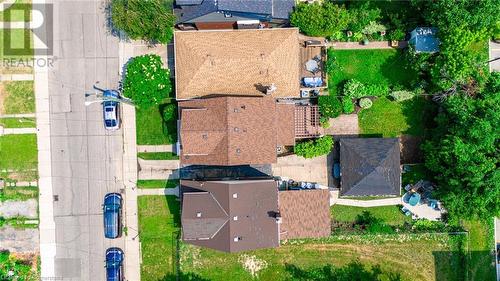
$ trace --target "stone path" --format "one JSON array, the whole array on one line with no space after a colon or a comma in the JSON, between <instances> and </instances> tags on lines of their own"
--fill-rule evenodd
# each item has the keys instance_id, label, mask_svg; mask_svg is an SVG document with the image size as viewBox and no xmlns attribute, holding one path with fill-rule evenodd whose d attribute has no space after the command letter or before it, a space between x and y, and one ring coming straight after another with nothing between
<instances>
[{"instance_id":1,"label":"stone path","mask_svg":"<svg viewBox=\"0 0 500 281\"><path fill-rule=\"evenodd\" d=\"M170 145L137 145L137 151L140 152L147 152L151 153L162 152L174 152L174 148L173 145L169 144Z\"/></svg>"},{"instance_id":2,"label":"stone path","mask_svg":"<svg viewBox=\"0 0 500 281\"><path fill-rule=\"evenodd\" d=\"M32 74L1 74L0 77L0 81L33 81L34 79L34 75Z\"/></svg>"},{"instance_id":3,"label":"stone path","mask_svg":"<svg viewBox=\"0 0 500 281\"><path fill-rule=\"evenodd\" d=\"M400 196L395 198L380 199L374 200L361 200L345 199L339 198L335 200L335 204L342 205L361 207L371 207L384 206L388 206L402 204L402 200Z\"/></svg>"},{"instance_id":4,"label":"stone path","mask_svg":"<svg viewBox=\"0 0 500 281\"><path fill-rule=\"evenodd\" d=\"M0 115L0 119L5 118L35 118L36 116L36 114L34 113L28 113L26 114L6 114Z\"/></svg>"},{"instance_id":5,"label":"stone path","mask_svg":"<svg viewBox=\"0 0 500 281\"><path fill-rule=\"evenodd\" d=\"M37 133L37 129L35 128L3 128L1 125L0 128L0 136L5 135L10 135L29 134L35 134Z\"/></svg>"},{"instance_id":6,"label":"stone path","mask_svg":"<svg viewBox=\"0 0 500 281\"><path fill-rule=\"evenodd\" d=\"M16 228L9 226L4 227L0 228L0 239L1 243L0 250L7 250L11 252L19 253L23 253L36 252L39 250L39 234L38 229L27 228L25 229L20 228Z\"/></svg>"},{"instance_id":7,"label":"stone path","mask_svg":"<svg viewBox=\"0 0 500 281\"><path fill-rule=\"evenodd\" d=\"M357 136L359 133L359 127L358 116L355 114L351 114L347 115L343 114L336 118L330 118L329 121L330 127L325 130L325 134L329 135L338 136Z\"/></svg>"},{"instance_id":8,"label":"stone path","mask_svg":"<svg viewBox=\"0 0 500 281\"><path fill-rule=\"evenodd\" d=\"M172 195L179 197L179 186L178 186L174 188L170 188L150 189L138 189L138 196L145 195L157 195L161 196Z\"/></svg>"}]
</instances>

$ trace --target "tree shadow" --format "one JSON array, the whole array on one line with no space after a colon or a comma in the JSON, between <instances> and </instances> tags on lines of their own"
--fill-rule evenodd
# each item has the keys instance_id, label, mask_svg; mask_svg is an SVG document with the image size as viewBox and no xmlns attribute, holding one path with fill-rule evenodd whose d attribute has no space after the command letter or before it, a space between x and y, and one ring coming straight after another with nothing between
<instances>
[{"instance_id":1,"label":"tree shadow","mask_svg":"<svg viewBox=\"0 0 500 281\"><path fill-rule=\"evenodd\" d=\"M418 96L406 101L401 102L401 109L407 125L408 123L408 128L402 133L414 136L420 136L425 138L428 130L435 127L435 122L434 120L437 114L438 106L430 99L420 96Z\"/></svg>"},{"instance_id":2,"label":"tree shadow","mask_svg":"<svg viewBox=\"0 0 500 281\"><path fill-rule=\"evenodd\" d=\"M404 54L404 50L398 50L394 54L386 58L385 62L380 66L380 71L383 77L387 79L389 86L402 86L408 88L412 87L416 83L418 79L418 75L405 57Z\"/></svg>"},{"instance_id":3,"label":"tree shadow","mask_svg":"<svg viewBox=\"0 0 500 281\"><path fill-rule=\"evenodd\" d=\"M194 273L189 272L189 273L180 272L178 275L174 274L169 274L160 279L157 280L160 281L182 281L186 280L191 281L209 281L212 279L205 278L198 275Z\"/></svg>"},{"instance_id":4,"label":"tree shadow","mask_svg":"<svg viewBox=\"0 0 500 281\"><path fill-rule=\"evenodd\" d=\"M383 272L379 265L372 266L369 270L358 261L354 261L342 267L336 267L332 265L327 265L320 267L315 267L303 269L295 265L287 264L285 266L285 270L290 276L290 280L301 280L330 281L345 281L349 280L356 281L372 281L381 280L398 281L402 280L400 274L389 272Z\"/></svg>"}]
</instances>

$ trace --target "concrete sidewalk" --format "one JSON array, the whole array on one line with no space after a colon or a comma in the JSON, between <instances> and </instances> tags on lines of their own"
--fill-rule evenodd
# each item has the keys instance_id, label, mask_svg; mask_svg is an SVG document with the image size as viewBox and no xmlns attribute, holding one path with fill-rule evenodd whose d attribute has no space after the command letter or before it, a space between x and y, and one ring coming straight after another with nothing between
<instances>
[{"instance_id":1,"label":"concrete sidewalk","mask_svg":"<svg viewBox=\"0 0 500 281\"><path fill-rule=\"evenodd\" d=\"M32 74L0 74L0 81L4 82L7 81L33 81L34 79L34 75Z\"/></svg>"},{"instance_id":2,"label":"concrete sidewalk","mask_svg":"<svg viewBox=\"0 0 500 281\"><path fill-rule=\"evenodd\" d=\"M179 197L179 188L178 186L174 188L170 188L150 189L138 189L138 196L147 195L155 195L162 196L173 195L177 197Z\"/></svg>"},{"instance_id":3,"label":"concrete sidewalk","mask_svg":"<svg viewBox=\"0 0 500 281\"><path fill-rule=\"evenodd\" d=\"M0 136L5 135L11 135L30 134L35 134L37 133L37 129L35 128L3 128L1 125L0 128Z\"/></svg>"},{"instance_id":4,"label":"concrete sidewalk","mask_svg":"<svg viewBox=\"0 0 500 281\"><path fill-rule=\"evenodd\" d=\"M125 238L125 275L127 280L141 280L140 274L141 256L138 215L138 207L137 202L138 190L136 186L138 173L137 162L136 127L135 108L132 106L122 105L122 121L124 151L123 158L123 180L125 188L125 224L128 230L128 234ZM130 45L120 40L119 47L119 57L120 65L124 65L133 55L133 50Z\"/></svg>"},{"instance_id":5,"label":"concrete sidewalk","mask_svg":"<svg viewBox=\"0 0 500 281\"><path fill-rule=\"evenodd\" d=\"M173 145L169 144L170 145L137 145L137 151L140 152L150 153L163 152L174 152L174 148Z\"/></svg>"},{"instance_id":6,"label":"concrete sidewalk","mask_svg":"<svg viewBox=\"0 0 500 281\"><path fill-rule=\"evenodd\" d=\"M361 207L368 207L389 206L401 204L402 204L402 200L401 197L396 197L394 198L381 199L371 200L362 200L344 199L340 198L336 199L335 204L342 205Z\"/></svg>"},{"instance_id":7,"label":"concrete sidewalk","mask_svg":"<svg viewBox=\"0 0 500 281\"><path fill-rule=\"evenodd\" d=\"M0 119L5 118L35 118L36 116L36 114L34 113L28 113L26 114L8 114L0 115Z\"/></svg>"}]
</instances>

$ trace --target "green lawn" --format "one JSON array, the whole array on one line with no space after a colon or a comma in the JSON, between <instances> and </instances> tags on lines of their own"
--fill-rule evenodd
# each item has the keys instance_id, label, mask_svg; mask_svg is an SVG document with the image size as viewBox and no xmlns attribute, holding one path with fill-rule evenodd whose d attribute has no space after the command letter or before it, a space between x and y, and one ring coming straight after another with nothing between
<instances>
[{"instance_id":1,"label":"green lawn","mask_svg":"<svg viewBox=\"0 0 500 281\"><path fill-rule=\"evenodd\" d=\"M145 160L178 160L179 158L177 155L171 152L164 152L148 153L140 152L142 153L138 153L138 157Z\"/></svg>"},{"instance_id":2,"label":"green lawn","mask_svg":"<svg viewBox=\"0 0 500 281\"><path fill-rule=\"evenodd\" d=\"M404 222L411 222L411 217L408 217L403 214L398 206L390 206L372 207L368 208L358 207L339 205L336 204L331 207L331 214L333 219L340 222L354 222L358 216L364 211L368 211L375 217L380 219L387 224L394 226L399 226L404 224Z\"/></svg>"},{"instance_id":3,"label":"green lawn","mask_svg":"<svg viewBox=\"0 0 500 281\"><path fill-rule=\"evenodd\" d=\"M0 126L4 127L5 128L32 128L36 127L36 121L32 118L0 118Z\"/></svg>"},{"instance_id":4,"label":"green lawn","mask_svg":"<svg viewBox=\"0 0 500 281\"><path fill-rule=\"evenodd\" d=\"M2 93L4 105L4 114L35 113L35 101L34 88L33 81L16 81L14 82L5 82L3 85L3 93Z\"/></svg>"},{"instance_id":5,"label":"green lawn","mask_svg":"<svg viewBox=\"0 0 500 281\"><path fill-rule=\"evenodd\" d=\"M495 276L494 257L490 254L493 249L494 245L493 223L491 218L489 222L473 221L464 221L464 226L469 233L469 252L470 252L468 264L469 273L468 274L470 281L477 280L494 280Z\"/></svg>"},{"instance_id":6,"label":"green lawn","mask_svg":"<svg viewBox=\"0 0 500 281\"><path fill-rule=\"evenodd\" d=\"M335 58L335 63L336 67L329 74L329 87L334 91L340 88L346 80L352 79L356 79L363 83L395 85L400 85L409 87L417 76L407 64L407 60L403 56L403 51L390 49L378 50L337 50L329 49L328 54L329 58Z\"/></svg>"},{"instance_id":7,"label":"green lawn","mask_svg":"<svg viewBox=\"0 0 500 281\"><path fill-rule=\"evenodd\" d=\"M385 97L382 97L375 100L372 107L361 111L358 115L360 130L362 135L377 137L396 137L404 134L416 136L424 136L432 121L436 107L433 103L422 97L418 97L404 102L399 103L392 101Z\"/></svg>"},{"instance_id":8,"label":"green lawn","mask_svg":"<svg viewBox=\"0 0 500 281\"><path fill-rule=\"evenodd\" d=\"M170 144L175 143L177 139L176 132L176 120L168 120L164 125L162 114L162 106L145 109L136 109L137 138L137 145L153 145Z\"/></svg>"},{"instance_id":9,"label":"green lawn","mask_svg":"<svg viewBox=\"0 0 500 281\"><path fill-rule=\"evenodd\" d=\"M138 180L137 183L137 187L140 188L148 189L167 188L174 188L178 186L179 184L179 180Z\"/></svg>"},{"instance_id":10,"label":"green lawn","mask_svg":"<svg viewBox=\"0 0 500 281\"><path fill-rule=\"evenodd\" d=\"M192 280L271 280L275 281L284 280L315 280L305 278L298 272L328 265L342 267L354 261L360 261L365 268L379 266L384 275L380 280L460 280L462 273L460 269L460 256L453 241L446 235L441 235L426 237L419 235L393 235L391 236L360 236L342 237L312 241L291 241L275 249L266 249L230 254L190 245L182 244L180 255L182 274L193 278ZM262 267L254 276L242 265L252 260ZM348 280L370 280L368 279L344 279ZM402 279L394 279L399 274Z\"/></svg>"},{"instance_id":11,"label":"green lawn","mask_svg":"<svg viewBox=\"0 0 500 281\"><path fill-rule=\"evenodd\" d=\"M146 281L153 281L164 280L169 280L174 272L175 265L174 262L175 246L180 224L180 205L175 196L138 196L138 207L139 229L141 244L142 259L141 270L141 280Z\"/></svg>"},{"instance_id":12,"label":"green lawn","mask_svg":"<svg viewBox=\"0 0 500 281\"><path fill-rule=\"evenodd\" d=\"M25 200L34 198L38 198L38 187L36 186L24 187L6 186L0 193L0 201L9 200L20 200L24 201Z\"/></svg>"},{"instance_id":13,"label":"green lawn","mask_svg":"<svg viewBox=\"0 0 500 281\"><path fill-rule=\"evenodd\" d=\"M5 135L0 137L0 170L7 169L12 169L21 172L28 169L37 169L37 142L35 134L27 134L25 135Z\"/></svg>"}]
</instances>

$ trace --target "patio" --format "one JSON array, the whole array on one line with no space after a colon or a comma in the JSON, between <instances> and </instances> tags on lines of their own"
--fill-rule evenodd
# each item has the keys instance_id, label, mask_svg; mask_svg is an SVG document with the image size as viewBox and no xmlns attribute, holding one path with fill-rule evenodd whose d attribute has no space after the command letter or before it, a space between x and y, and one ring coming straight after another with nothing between
<instances>
[{"instance_id":1,"label":"patio","mask_svg":"<svg viewBox=\"0 0 500 281\"><path fill-rule=\"evenodd\" d=\"M301 82L302 86L301 87L303 97L307 97L306 96L309 90L316 90L315 94L321 94L321 91L317 90L323 89L327 87L327 80L326 71L323 69L326 63L327 57L326 47L321 44L308 44L308 42L317 42L315 41L302 41L300 50Z\"/></svg>"},{"instance_id":2,"label":"patio","mask_svg":"<svg viewBox=\"0 0 500 281\"><path fill-rule=\"evenodd\" d=\"M441 221L442 214L446 212L439 201L431 198L430 199L431 193L434 188L430 182L421 180L413 185L408 184L405 188L407 192L403 195L402 200L403 208L401 209L403 213L408 216L412 216L413 219L427 219L433 221Z\"/></svg>"}]
</instances>

